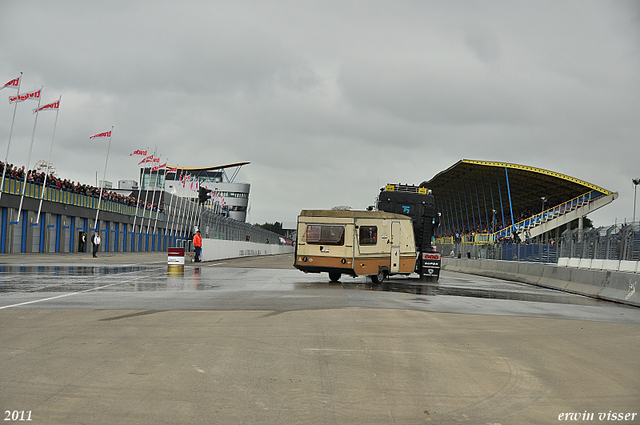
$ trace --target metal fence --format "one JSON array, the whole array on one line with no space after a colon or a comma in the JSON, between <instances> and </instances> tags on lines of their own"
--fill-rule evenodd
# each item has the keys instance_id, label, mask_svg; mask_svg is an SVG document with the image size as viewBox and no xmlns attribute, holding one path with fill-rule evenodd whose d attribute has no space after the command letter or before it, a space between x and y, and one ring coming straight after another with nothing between
<instances>
[{"instance_id":1,"label":"metal fence","mask_svg":"<svg viewBox=\"0 0 640 425\"><path fill-rule=\"evenodd\" d=\"M544 243L535 244L503 242L487 243L466 243L462 242L456 243L437 245L438 250L444 256L455 258L490 259L497 260L522 261L552 263L557 263L558 257L558 251L555 243Z\"/></svg>"},{"instance_id":2,"label":"metal fence","mask_svg":"<svg viewBox=\"0 0 640 425\"><path fill-rule=\"evenodd\" d=\"M280 244L280 235L245 222L241 222L225 216L218 214L205 207L200 216L200 227L201 233L204 238L228 240L241 241L249 241L258 243L275 244Z\"/></svg>"},{"instance_id":3,"label":"metal fence","mask_svg":"<svg viewBox=\"0 0 640 425\"><path fill-rule=\"evenodd\" d=\"M582 231L578 229L563 232L560 242L560 257L594 259L632 261L640 261L640 223L633 224L617 224L612 226L595 228Z\"/></svg>"},{"instance_id":4,"label":"metal fence","mask_svg":"<svg viewBox=\"0 0 640 425\"><path fill-rule=\"evenodd\" d=\"M437 240L436 246L442 255L458 258L487 259L552 263L557 263L559 257L609 260L640 261L640 223L622 224L589 229L576 229L564 231L557 241L552 240L548 243L533 243L493 242L485 241L480 238L463 236L457 241L452 238L442 238Z\"/></svg>"}]
</instances>

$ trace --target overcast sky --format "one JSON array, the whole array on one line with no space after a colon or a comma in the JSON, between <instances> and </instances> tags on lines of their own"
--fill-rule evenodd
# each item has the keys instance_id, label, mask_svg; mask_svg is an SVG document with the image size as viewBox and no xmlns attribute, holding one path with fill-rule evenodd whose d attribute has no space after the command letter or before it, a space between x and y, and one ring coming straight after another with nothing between
<instances>
[{"instance_id":1,"label":"overcast sky","mask_svg":"<svg viewBox=\"0 0 640 425\"><path fill-rule=\"evenodd\" d=\"M620 193L617 201L590 216L598 226L633 217L633 178L640 177L640 7L638 1L282 1L63 1L0 1L0 85L23 73L22 93L44 86L42 104L62 98L52 158L60 177L91 184L102 176L108 140L87 137L114 128L106 180L138 179L137 159L128 155L135 149L155 148L171 164L196 167L249 161L235 180L251 184L249 222L295 221L301 209L347 205L360 210L373 203L380 187L389 182L419 184L462 159L504 161L557 171ZM32 101L19 104L8 162L26 166L36 103ZM47 158L55 113L40 114L31 163ZM4 159L14 107L0 101L0 157ZM16 91L3 89L2 98Z\"/></svg>"}]
</instances>

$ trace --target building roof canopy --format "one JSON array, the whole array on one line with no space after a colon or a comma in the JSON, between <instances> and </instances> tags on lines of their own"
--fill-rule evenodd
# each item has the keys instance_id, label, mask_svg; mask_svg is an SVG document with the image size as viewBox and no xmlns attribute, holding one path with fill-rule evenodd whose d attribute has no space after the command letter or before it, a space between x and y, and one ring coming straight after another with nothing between
<instances>
[{"instance_id":1,"label":"building roof canopy","mask_svg":"<svg viewBox=\"0 0 640 425\"><path fill-rule=\"evenodd\" d=\"M540 208L542 196L546 198L545 205L549 207L577 197L591 191L596 191L609 196L612 192L591 183L559 173L543 169L522 165L500 162L469 160L463 159L447 169L437 174L430 180L424 182L419 186L431 189L437 201L442 196L461 199L470 199L475 203L479 199L506 199L510 193L513 210L518 211ZM484 210L484 206L480 206L480 210Z\"/></svg>"},{"instance_id":2,"label":"building roof canopy","mask_svg":"<svg viewBox=\"0 0 640 425\"><path fill-rule=\"evenodd\" d=\"M216 166L202 167L183 167L175 166L178 170L193 171L197 172L200 171L214 171L221 170L226 168L239 167L250 164L250 162L240 162L236 163L229 164ZM173 166L169 167L173 169Z\"/></svg>"}]
</instances>

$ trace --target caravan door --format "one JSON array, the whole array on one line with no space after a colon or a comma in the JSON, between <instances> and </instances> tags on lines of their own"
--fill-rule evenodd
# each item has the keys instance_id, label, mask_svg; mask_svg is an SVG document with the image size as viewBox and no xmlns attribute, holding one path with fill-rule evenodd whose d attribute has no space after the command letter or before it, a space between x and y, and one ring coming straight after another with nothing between
<instances>
[{"instance_id":1,"label":"caravan door","mask_svg":"<svg viewBox=\"0 0 640 425\"><path fill-rule=\"evenodd\" d=\"M400 266L400 260L401 230L401 225L400 221L391 221L391 252L390 273L398 273Z\"/></svg>"},{"instance_id":2,"label":"caravan door","mask_svg":"<svg viewBox=\"0 0 640 425\"><path fill-rule=\"evenodd\" d=\"M388 252L388 230L386 227L386 220L373 219L367 218L356 218L355 223L356 232L354 236L356 240L357 252L354 250L355 255L359 257L372 258L379 257L383 255L386 256L385 252Z\"/></svg>"}]
</instances>

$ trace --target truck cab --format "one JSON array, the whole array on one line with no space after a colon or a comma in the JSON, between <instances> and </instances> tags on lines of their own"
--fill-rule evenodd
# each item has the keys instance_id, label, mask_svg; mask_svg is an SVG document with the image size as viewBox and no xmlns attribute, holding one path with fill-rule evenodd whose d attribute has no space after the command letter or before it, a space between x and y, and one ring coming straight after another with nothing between
<instances>
[{"instance_id":1,"label":"truck cab","mask_svg":"<svg viewBox=\"0 0 640 425\"><path fill-rule=\"evenodd\" d=\"M389 184L380 190L376 204L376 209L382 211L404 215L411 218L414 230L416 250L419 254L415 266L415 272L419 274L421 279L427 281L438 281L441 267L441 254L437 252L433 240L434 231L439 225L439 218L435 198L427 188L413 185Z\"/></svg>"}]
</instances>

